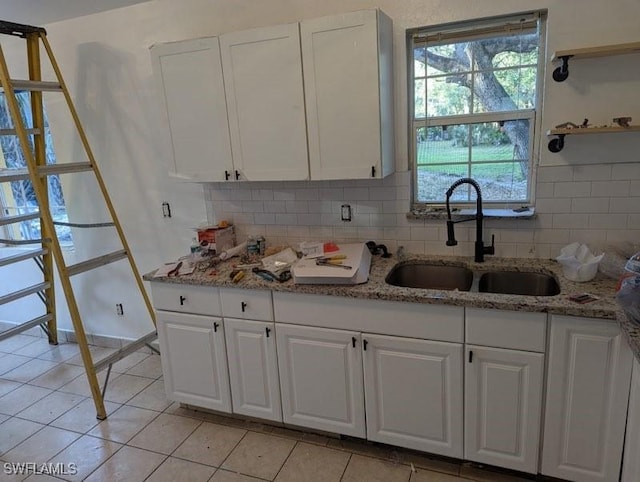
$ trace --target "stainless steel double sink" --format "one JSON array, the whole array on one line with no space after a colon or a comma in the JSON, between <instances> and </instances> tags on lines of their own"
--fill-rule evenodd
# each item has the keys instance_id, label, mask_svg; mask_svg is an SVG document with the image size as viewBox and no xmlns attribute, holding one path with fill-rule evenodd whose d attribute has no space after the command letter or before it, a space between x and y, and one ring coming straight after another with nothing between
<instances>
[{"instance_id":1,"label":"stainless steel double sink","mask_svg":"<svg viewBox=\"0 0 640 482\"><path fill-rule=\"evenodd\" d=\"M560 287L556 279L550 274L534 272L496 270L484 272L478 272L478 283L474 285L475 276L473 271L465 266L453 265L443 265L417 261L408 263L400 263L393 268L385 278L386 283L394 286L426 289L443 290L475 291L476 287L478 292L532 296L553 296L560 293Z\"/></svg>"}]
</instances>

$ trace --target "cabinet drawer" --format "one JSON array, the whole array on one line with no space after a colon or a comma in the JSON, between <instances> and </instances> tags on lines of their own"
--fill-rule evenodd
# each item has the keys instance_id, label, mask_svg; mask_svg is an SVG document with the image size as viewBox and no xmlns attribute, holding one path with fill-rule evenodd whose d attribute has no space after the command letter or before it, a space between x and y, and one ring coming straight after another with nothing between
<instances>
[{"instance_id":1,"label":"cabinet drawer","mask_svg":"<svg viewBox=\"0 0 640 482\"><path fill-rule=\"evenodd\" d=\"M277 322L366 332L370 333L392 335L462 343L464 335L464 308L456 306L448 306L380 300L358 299L333 296L274 292L274 311Z\"/></svg>"},{"instance_id":2,"label":"cabinet drawer","mask_svg":"<svg viewBox=\"0 0 640 482\"><path fill-rule=\"evenodd\" d=\"M159 310L219 316L221 311L218 291L216 287L179 284L173 284L156 282L151 284L151 290L154 307Z\"/></svg>"},{"instance_id":3,"label":"cabinet drawer","mask_svg":"<svg viewBox=\"0 0 640 482\"><path fill-rule=\"evenodd\" d=\"M273 307L270 291L237 289L231 288L220 288L220 295L221 299L223 316L242 319L273 321Z\"/></svg>"},{"instance_id":4,"label":"cabinet drawer","mask_svg":"<svg viewBox=\"0 0 640 482\"><path fill-rule=\"evenodd\" d=\"M484 309L466 308L466 343L480 345L538 352L545 352L546 323L547 317L546 313L537 313Z\"/></svg>"}]
</instances>

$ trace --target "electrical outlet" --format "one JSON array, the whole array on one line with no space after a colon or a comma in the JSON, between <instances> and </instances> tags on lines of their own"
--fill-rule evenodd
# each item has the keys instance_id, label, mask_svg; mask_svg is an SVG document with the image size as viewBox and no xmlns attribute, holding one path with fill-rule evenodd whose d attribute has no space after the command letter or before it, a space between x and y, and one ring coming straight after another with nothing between
<instances>
[{"instance_id":1,"label":"electrical outlet","mask_svg":"<svg viewBox=\"0 0 640 482\"><path fill-rule=\"evenodd\" d=\"M116 306L116 314L119 316L123 316L124 314L123 308L123 304L121 303L117 303Z\"/></svg>"},{"instance_id":2,"label":"electrical outlet","mask_svg":"<svg viewBox=\"0 0 640 482\"><path fill-rule=\"evenodd\" d=\"M352 219L351 206L348 204L343 204L341 207L341 220L346 222L350 222Z\"/></svg>"}]
</instances>

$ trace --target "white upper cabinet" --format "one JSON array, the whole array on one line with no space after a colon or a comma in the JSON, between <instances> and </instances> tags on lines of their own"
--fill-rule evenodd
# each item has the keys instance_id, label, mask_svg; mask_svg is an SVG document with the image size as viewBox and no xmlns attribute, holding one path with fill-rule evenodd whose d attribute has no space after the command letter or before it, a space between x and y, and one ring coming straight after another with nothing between
<instances>
[{"instance_id":1,"label":"white upper cabinet","mask_svg":"<svg viewBox=\"0 0 640 482\"><path fill-rule=\"evenodd\" d=\"M300 46L299 25L295 23L254 29L226 34L220 36L220 42L234 166L234 178L251 181L280 180L305 180L309 178Z\"/></svg>"},{"instance_id":2,"label":"white upper cabinet","mask_svg":"<svg viewBox=\"0 0 640 482\"><path fill-rule=\"evenodd\" d=\"M171 152L170 175L189 181L225 181L225 171L230 174L233 169L226 104L218 38L212 37L155 45L151 48L152 66L157 82L161 100L168 117Z\"/></svg>"},{"instance_id":3,"label":"white upper cabinet","mask_svg":"<svg viewBox=\"0 0 640 482\"><path fill-rule=\"evenodd\" d=\"M379 10L366 10L346 14L306 20L300 22L304 77L311 180L381 178L394 171L392 48L392 20Z\"/></svg>"}]
</instances>

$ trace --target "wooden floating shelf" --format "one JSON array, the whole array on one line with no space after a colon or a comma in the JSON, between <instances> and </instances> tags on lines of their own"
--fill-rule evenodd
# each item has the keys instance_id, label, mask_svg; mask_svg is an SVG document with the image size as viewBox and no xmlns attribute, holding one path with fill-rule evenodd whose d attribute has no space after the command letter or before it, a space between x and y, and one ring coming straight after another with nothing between
<instances>
[{"instance_id":1,"label":"wooden floating shelf","mask_svg":"<svg viewBox=\"0 0 640 482\"><path fill-rule=\"evenodd\" d=\"M636 53L640 53L640 42L630 42L632 43L616 44L604 46L582 48L569 50L556 51L552 57L552 61L558 60L563 57L571 57L575 59L580 58L589 58L627 54Z\"/></svg>"},{"instance_id":2,"label":"wooden floating shelf","mask_svg":"<svg viewBox=\"0 0 640 482\"><path fill-rule=\"evenodd\" d=\"M551 129L547 131L547 135L585 135L590 134L611 133L634 132L640 132L640 125L631 125L628 127L621 127L617 126L603 127L569 128L561 128Z\"/></svg>"},{"instance_id":3,"label":"wooden floating shelf","mask_svg":"<svg viewBox=\"0 0 640 482\"><path fill-rule=\"evenodd\" d=\"M547 136L557 136L548 142L548 147L550 151L555 153L559 152L563 149L565 136L570 135L606 134L607 133L640 132L640 125L631 125L627 127L618 126L575 128L558 128L547 130Z\"/></svg>"}]
</instances>

